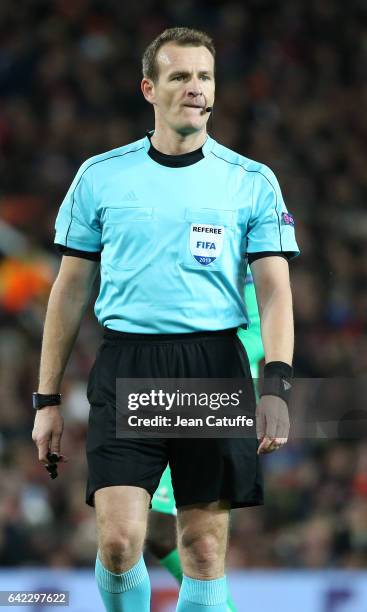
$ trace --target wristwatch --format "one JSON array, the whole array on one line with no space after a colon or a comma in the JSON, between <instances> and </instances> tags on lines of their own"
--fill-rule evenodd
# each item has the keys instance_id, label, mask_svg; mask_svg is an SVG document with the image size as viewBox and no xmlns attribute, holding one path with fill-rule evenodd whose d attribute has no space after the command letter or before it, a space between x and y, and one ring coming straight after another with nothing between
<instances>
[{"instance_id":1,"label":"wristwatch","mask_svg":"<svg viewBox=\"0 0 367 612\"><path fill-rule=\"evenodd\" d=\"M33 392L32 397L32 403L34 410L38 410L49 406L60 405L62 397L61 394L42 394L37 392Z\"/></svg>"}]
</instances>

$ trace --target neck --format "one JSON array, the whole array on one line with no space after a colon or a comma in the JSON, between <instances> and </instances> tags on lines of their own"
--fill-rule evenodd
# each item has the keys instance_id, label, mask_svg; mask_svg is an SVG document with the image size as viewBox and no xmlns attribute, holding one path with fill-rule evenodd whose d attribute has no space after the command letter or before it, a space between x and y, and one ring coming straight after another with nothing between
<instances>
[{"instance_id":1,"label":"neck","mask_svg":"<svg viewBox=\"0 0 367 612\"><path fill-rule=\"evenodd\" d=\"M195 133L184 135L171 130L163 129L156 125L154 133L152 136L151 141L152 145L160 152L169 155L180 155L194 151L202 147L207 137L207 133L205 128Z\"/></svg>"}]
</instances>

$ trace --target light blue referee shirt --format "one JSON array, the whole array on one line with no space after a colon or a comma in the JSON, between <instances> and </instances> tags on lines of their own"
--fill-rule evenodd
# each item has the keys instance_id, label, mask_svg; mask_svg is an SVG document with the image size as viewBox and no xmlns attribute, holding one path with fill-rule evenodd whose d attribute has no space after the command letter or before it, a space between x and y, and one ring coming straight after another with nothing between
<instances>
[{"instance_id":1,"label":"light blue referee shirt","mask_svg":"<svg viewBox=\"0 0 367 612\"><path fill-rule=\"evenodd\" d=\"M276 177L267 166L242 156L221 145L208 136L199 161L181 167L172 167L156 162L148 153L151 145L148 137L89 159L80 168L60 208L56 221L55 243L80 252L101 253L101 284L94 310L100 324L114 330L135 333L176 333L223 329L248 325L243 295L248 255L267 252L284 253L289 258L299 253L295 238L293 216L287 212Z\"/></svg>"}]
</instances>

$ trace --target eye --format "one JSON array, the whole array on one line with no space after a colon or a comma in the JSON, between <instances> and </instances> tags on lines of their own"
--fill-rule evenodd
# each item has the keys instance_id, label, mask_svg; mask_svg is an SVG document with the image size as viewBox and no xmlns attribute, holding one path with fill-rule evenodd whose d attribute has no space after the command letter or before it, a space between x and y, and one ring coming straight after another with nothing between
<instances>
[{"instance_id":1,"label":"eye","mask_svg":"<svg viewBox=\"0 0 367 612\"><path fill-rule=\"evenodd\" d=\"M182 76L184 75L178 75L174 77L173 76L173 80L182 81L184 77Z\"/></svg>"},{"instance_id":2,"label":"eye","mask_svg":"<svg viewBox=\"0 0 367 612\"><path fill-rule=\"evenodd\" d=\"M210 79L209 75L201 75L200 79L201 78L203 80L210 80Z\"/></svg>"}]
</instances>

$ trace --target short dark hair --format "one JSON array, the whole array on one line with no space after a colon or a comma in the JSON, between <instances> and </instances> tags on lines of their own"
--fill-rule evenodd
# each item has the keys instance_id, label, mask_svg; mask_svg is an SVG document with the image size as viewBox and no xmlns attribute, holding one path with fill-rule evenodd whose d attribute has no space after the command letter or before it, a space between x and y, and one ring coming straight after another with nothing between
<instances>
[{"instance_id":1,"label":"short dark hair","mask_svg":"<svg viewBox=\"0 0 367 612\"><path fill-rule=\"evenodd\" d=\"M167 29L154 39L145 50L142 59L142 68L144 77L156 81L158 77L158 69L156 59L157 54L160 48L165 44L171 42L181 46L203 46L207 48L215 60L215 49L213 41L209 35L202 31L197 30L185 27L177 27Z\"/></svg>"}]
</instances>

